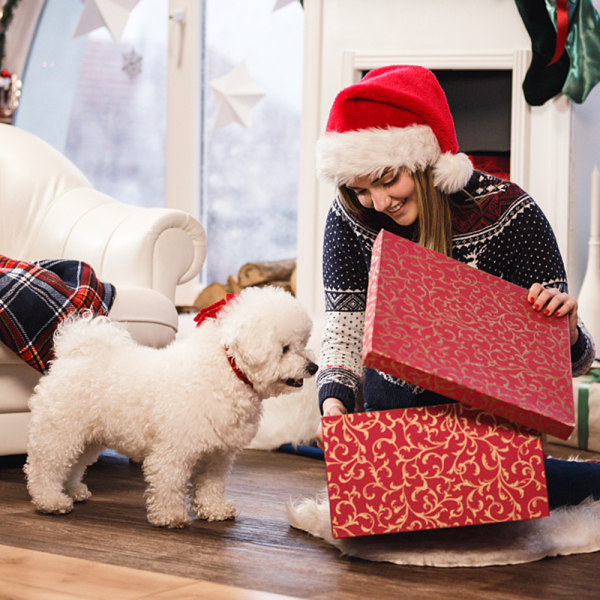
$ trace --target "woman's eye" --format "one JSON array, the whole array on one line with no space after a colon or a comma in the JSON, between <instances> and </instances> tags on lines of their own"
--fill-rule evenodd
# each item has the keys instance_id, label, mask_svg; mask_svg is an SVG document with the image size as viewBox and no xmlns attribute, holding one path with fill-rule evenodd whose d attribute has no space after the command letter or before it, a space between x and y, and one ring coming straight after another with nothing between
<instances>
[{"instance_id":1,"label":"woman's eye","mask_svg":"<svg viewBox=\"0 0 600 600\"><path fill-rule=\"evenodd\" d=\"M388 181L382 183L382 186L385 187L389 187L395 184L398 180L398 176L397 176L392 179Z\"/></svg>"}]
</instances>

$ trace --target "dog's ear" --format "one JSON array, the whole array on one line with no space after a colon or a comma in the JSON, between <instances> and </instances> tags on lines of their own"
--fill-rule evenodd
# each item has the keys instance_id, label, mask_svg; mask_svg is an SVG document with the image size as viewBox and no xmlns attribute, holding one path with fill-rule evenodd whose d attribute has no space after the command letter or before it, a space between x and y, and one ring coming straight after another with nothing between
<instances>
[{"instance_id":1,"label":"dog's ear","mask_svg":"<svg viewBox=\"0 0 600 600\"><path fill-rule=\"evenodd\" d=\"M262 324L258 322L239 322L235 325L224 320L222 330L222 345L228 349L228 353L234 357L238 362L254 367L258 367L269 361L273 361L280 353L279 342L274 338L275 332L266 323Z\"/></svg>"},{"instance_id":2,"label":"dog's ear","mask_svg":"<svg viewBox=\"0 0 600 600\"><path fill-rule=\"evenodd\" d=\"M268 362L278 363L283 351L282 338L302 339L305 329L310 327L310 319L298 301L290 294L282 289L267 286L263 288L245 288L232 303L226 306L218 318L223 344L228 347L231 355L254 368L260 368Z\"/></svg>"}]
</instances>

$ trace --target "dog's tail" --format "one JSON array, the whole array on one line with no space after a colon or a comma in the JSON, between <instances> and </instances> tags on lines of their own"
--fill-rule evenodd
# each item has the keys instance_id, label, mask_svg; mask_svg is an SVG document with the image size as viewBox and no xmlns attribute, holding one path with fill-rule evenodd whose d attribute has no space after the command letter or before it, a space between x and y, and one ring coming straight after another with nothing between
<instances>
[{"instance_id":1,"label":"dog's tail","mask_svg":"<svg viewBox=\"0 0 600 600\"><path fill-rule=\"evenodd\" d=\"M132 341L124 327L111 321L105 316L95 316L89 311L82 312L68 317L60 323L54 335L54 353L56 358L79 355L84 356L104 351L109 352L119 343Z\"/></svg>"}]
</instances>

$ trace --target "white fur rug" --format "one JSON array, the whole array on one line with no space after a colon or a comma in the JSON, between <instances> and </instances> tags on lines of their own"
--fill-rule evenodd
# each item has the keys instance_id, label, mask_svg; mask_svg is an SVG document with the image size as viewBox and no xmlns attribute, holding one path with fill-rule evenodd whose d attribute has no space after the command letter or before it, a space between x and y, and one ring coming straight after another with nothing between
<instances>
[{"instance_id":1,"label":"white fur rug","mask_svg":"<svg viewBox=\"0 0 600 600\"><path fill-rule=\"evenodd\" d=\"M332 539L328 501L325 491L321 497L291 501L287 507L289 522L291 526L323 539L334 546L343 554L368 560L407 565L445 567L477 567L526 563L554 556L594 552L600 550L600 501L585 502L577 506L557 509L551 512L550 517L542 519L447 529L353 538Z\"/></svg>"},{"instance_id":2,"label":"white fur rug","mask_svg":"<svg viewBox=\"0 0 600 600\"><path fill-rule=\"evenodd\" d=\"M284 444L304 444L313 439L320 420L315 377L305 380L303 388L296 392L263 400L263 413L257 434L248 447L252 449L269 450L275 449Z\"/></svg>"}]
</instances>

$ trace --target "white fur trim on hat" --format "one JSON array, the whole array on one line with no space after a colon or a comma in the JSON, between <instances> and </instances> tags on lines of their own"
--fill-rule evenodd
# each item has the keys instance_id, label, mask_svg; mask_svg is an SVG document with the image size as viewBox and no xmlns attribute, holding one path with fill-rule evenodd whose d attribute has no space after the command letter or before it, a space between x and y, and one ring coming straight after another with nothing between
<instances>
[{"instance_id":1,"label":"white fur trim on hat","mask_svg":"<svg viewBox=\"0 0 600 600\"><path fill-rule=\"evenodd\" d=\"M403 167L412 172L423 170L428 166L434 166L434 184L445 193L453 193L464 187L471 175L473 168L467 156L463 154L442 153L437 139L431 128L426 125L411 125L406 127L375 128L340 132L328 132L318 140L316 150L317 175L323 180L333 182L337 185L344 185L358 177L371 175L378 176L389 168Z\"/></svg>"},{"instance_id":2,"label":"white fur trim on hat","mask_svg":"<svg viewBox=\"0 0 600 600\"><path fill-rule=\"evenodd\" d=\"M459 153L453 154L448 152L440 155L433 167L433 178L435 187L444 192L449 194L454 193L462 189L470 179L473 172L473 164L467 155L463 153Z\"/></svg>"}]
</instances>

